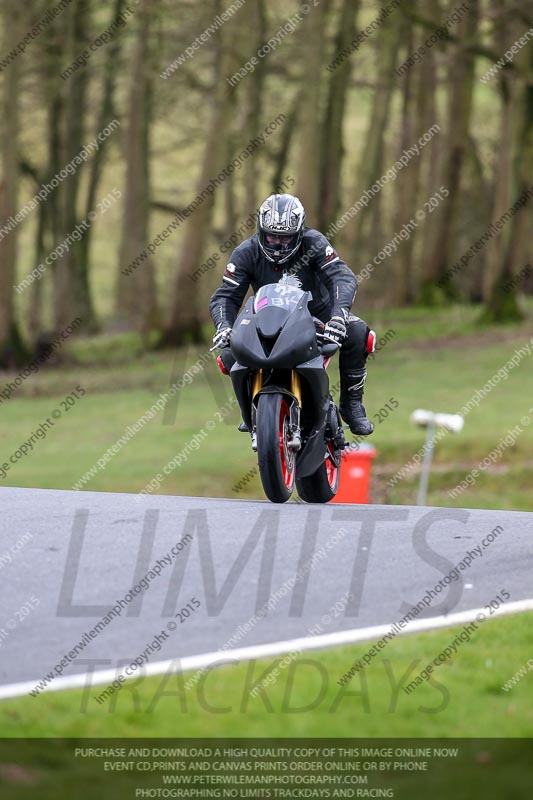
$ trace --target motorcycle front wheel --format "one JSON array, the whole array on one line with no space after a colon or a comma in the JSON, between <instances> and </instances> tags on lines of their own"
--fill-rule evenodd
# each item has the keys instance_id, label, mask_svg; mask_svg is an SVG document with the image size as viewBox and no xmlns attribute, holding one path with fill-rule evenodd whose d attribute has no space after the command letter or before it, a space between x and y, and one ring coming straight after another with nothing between
<instances>
[{"instance_id":1,"label":"motorcycle front wheel","mask_svg":"<svg viewBox=\"0 0 533 800\"><path fill-rule=\"evenodd\" d=\"M295 482L295 453L289 449L288 444L290 436L290 409L286 398L281 394L267 393L259 396L256 419L258 462L261 481L267 498L273 503L283 503L288 501L292 494Z\"/></svg>"},{"instance_id":2,"label":"motorcycle front wheel","mask_svg":"<svg viewBox=\"0 0 533 800\"><path fill-rule=\"evenodd\" d=\"M310 476L301 478L296 480L296 488L301 499L308 503L326 503L332 500L337 493L339 480L339 468L335 464L338 454L334 452L332 443L328 441L326 456L322 465Z\"/></svg>"}]
</instances>

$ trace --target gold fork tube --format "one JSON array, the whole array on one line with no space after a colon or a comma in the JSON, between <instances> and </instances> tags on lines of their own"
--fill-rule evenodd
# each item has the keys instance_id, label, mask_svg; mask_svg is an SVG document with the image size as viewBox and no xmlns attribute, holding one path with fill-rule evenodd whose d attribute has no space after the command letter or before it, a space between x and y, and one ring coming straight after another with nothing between
<instances>
[{"instance_id":1,"label":"gold fork tube","mask_svg":"<svg viewBox=\"0 0 533 800\"><path fill-rule=\"evenodd\" d=\"M253 400L262 388L263 384L263 370L259 369L255 374L253 378L252 398Z\"/></svg>"},{"instance_id":2,"label":"gold fork tube","mask_svg":"<svg viewBox=\"0 0 533 800\"><path fill-rule=\"evenodd\" d=\"M291 392L296 398L301 409L302 406L301 389L301 382L300 377L296 370L292 370L291 375Z\"/></svg>"}]
</instances>

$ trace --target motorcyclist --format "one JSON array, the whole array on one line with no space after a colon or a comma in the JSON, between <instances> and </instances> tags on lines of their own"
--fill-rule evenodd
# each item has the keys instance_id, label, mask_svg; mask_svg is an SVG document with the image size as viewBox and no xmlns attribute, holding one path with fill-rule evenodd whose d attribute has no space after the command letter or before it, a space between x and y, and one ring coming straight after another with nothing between
<instances>
[{"instance_id":1,"label":"motorcyclist","mask_svg":"<svg viewBox=\"0 0 533 800\"><path fill-rule=\"evenodd\" d=\"M228 373L235 362L229 346L232 328L250 286L255 293L264 285L277 282L286 274L296 277L301 283L302 289L313 293L309 306L310 312L325 324L321 337L327 342L334 342L340 346L339 362L341 385L340 413L354 435L370 435L375 428L367 418L362 398L367 375L366 362L368 354L374 352L376 337L365 322L350 312L357 290L357 281L355 276L321 232L305 226L305 210L299 199L289 194L273 194L264 201L258 212L257 234L240 243L233 252L223 274L222 284L211 297L210 311L216 330L212 344L222 349L221 358ZM242 424L239 430L247 430Z\"/></svg>"}]
</instances>

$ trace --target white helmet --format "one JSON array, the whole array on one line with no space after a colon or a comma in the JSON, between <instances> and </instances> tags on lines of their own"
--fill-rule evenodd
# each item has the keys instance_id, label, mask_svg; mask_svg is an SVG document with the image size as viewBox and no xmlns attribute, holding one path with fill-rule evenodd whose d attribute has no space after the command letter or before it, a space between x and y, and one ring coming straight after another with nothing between
<instances>
[{"instance_id":1,"label":"white helmet","mask_svg":"<svg viewBox=\"0 0 533 800\"><path fill-rule=\"evenodd\" d=\"M266 199L261 206L258 213L258 234L259 246L267 259L276 264L283 264L292 258L300 246L303 237L306 214L303 205L297 197L289 194L273 194Z\"/></svg>"}]
</instances>

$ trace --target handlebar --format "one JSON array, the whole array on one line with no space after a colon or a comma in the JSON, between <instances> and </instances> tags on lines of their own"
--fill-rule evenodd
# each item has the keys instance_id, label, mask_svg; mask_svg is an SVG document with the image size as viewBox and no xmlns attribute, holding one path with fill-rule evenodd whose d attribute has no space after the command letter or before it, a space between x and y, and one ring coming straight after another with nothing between
<instances>
[{"instance_id":1,"label":"handlebar","mask_svg":"<svg viewBox=\"0 0 533 800\"><path fill-rule=\"evenodd\" d=\"M321 343L320 338L320 333L325 329L325 325L322 321L315 317L313 319L317 333L317 343L320 354L326 357L333 357L339 348L339 345L333 342ZM215 345L209 349L209 352L214 352L215 350L222 349L220 345Z\"/></svg>"}]
</instances>

